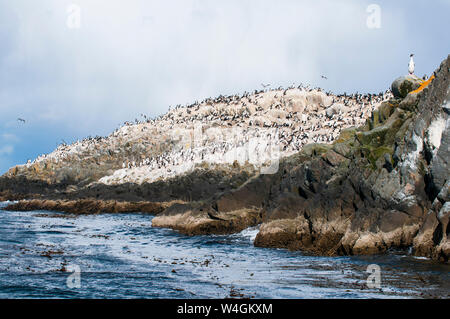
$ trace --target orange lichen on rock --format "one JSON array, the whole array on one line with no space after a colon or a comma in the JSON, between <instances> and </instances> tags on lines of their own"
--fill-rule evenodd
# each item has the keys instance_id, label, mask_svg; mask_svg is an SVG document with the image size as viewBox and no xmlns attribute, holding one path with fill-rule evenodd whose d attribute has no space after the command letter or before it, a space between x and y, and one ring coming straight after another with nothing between
<instances>
[{"instance_id":1,"label":"orange lichen on rock","mask_svg":"<svg viewBox=\"0 0 450 319\"><path fill-rule=\"evenodd\" d=\"M422 83L419 88L418 88L415 90L409 93L418 93L422 91L422 90L428 86L435 77L433 74L428 80L422 82Z\"/></svg>"}]
</instances>

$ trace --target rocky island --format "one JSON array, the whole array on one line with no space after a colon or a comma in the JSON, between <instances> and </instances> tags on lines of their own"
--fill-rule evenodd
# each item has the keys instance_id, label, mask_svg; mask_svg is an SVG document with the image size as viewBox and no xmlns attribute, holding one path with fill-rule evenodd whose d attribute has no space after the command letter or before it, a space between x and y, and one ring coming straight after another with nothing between
<instances>
[{"instance_id":1,"label":"rocky island","mask_svg":"<svg viewBox=\"0 0 450 319\"><path fill-rule=\"evenodd\" d=\"M254 246L284 248L322 255L348 255L385 253L392 249L405 249L417 256L425 256L447 264L450 253L448 221L450 217L449 131L450 95L449 75L450 61L449 56L427 81L409 76L398 78L388 91L378 94L348 94L337 95L302 86L258 91L230 96L222 96L185 106L178 106L159 118L127 123L107 137L88 138L69 145L61 145L53 152L11 169L0 178L0 201L16 201L5 209L13 211L53 210L76 214L142 212L156 215L152 221L152 227L167 227L189 235L234 233L253 226L260 225Z\"/></svg>"}]
</instances>

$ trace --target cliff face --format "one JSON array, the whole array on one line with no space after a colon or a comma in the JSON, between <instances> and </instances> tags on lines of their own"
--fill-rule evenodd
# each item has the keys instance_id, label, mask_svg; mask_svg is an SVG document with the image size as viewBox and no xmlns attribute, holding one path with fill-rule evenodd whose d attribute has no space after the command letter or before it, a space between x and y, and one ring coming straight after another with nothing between
<instances>
[{"instance_id":1,"label":"cliff face","mask_svg":"<svg viewBox=\"0 0 450 319\"><path fill-rule=\"evenodd\" d=\"M450 253L448 236L449 204L449 99L449 75L450 59L446 59L436 72L436 77L427 88L408 95L403 99L394 99L382 103L362 127L343 131L338 139L332 145L312 144L304 147L302 151L283 160L277 173L273 175L258 175L237 189L218 196L201 208L189 207L190 216L199 216L207 211L209 215L220 216L251 209L260 211L263 222L255 241L257 247L284 247L328 255L343 254L368 254L381 253L393 248L413 248L414 254L447 261ZM164 212L153 220L155 225L180 229L180 222L169 220Z\"/></svg>"},{"instance_id":2,"label":"cliff face","mask_svg":"<svg viewBox=\"0 0 450 319\"><path fill-rule=\"evenodd\" d=\"M418 93L408 95L404 100L384 102L363 127L354 131L347 131L330 147L300 153L283 164L268 193L268 199L262 206L265 212L264 222L255 242L257 246L285 247L315 251L324 254L369 254L383 252L391 248L403 248L413 246L415 254L428 256L447 261L450 253L448 234L449 204L449 96L449 75L450 59L446 59L436 73L436 77L429 87Z\"/></svg>"}]
</instances>

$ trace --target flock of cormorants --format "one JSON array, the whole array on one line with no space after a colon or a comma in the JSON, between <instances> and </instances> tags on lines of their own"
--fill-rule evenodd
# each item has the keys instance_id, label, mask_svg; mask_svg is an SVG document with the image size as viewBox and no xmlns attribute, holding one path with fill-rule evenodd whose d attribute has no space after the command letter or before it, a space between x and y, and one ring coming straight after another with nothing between
<instances>
[{"instance_id":1,"label":"flock of cormorants","mask_svg":"<svg viewBox=\"0 0 450 319\"><path fill-rule=\"evenodd\" d=\"M89 137L69 145L63 143L53 153L41 156L28 164L49 160L55 162L105 156L114 157L117 161L117 170L123 170L117 176L125 177L126 171L145 166L145 175L154 170L160 170L159 177L177 173L177 167L191 167L195 163L207 162L211 163L232 162L232 154L239 162L254 158L260 161L271 157L274 145L280 152L280 156L289 155L298 151L307 143L330 143L336 139L343 128L362 125L378 104L392 96L390 91L374 94L345 94L334 95L317 88L291 86L286 89L278 88L267 89L266 84L263 90L257 90L239 95L219 96L215 98L209 98L185 106L177 105L166 113L155 118L150 118L143 114L133 122L125 122L108 137ZM249 142L257 140L257 146L249 149Z\"/></svg>"}]
</instances>

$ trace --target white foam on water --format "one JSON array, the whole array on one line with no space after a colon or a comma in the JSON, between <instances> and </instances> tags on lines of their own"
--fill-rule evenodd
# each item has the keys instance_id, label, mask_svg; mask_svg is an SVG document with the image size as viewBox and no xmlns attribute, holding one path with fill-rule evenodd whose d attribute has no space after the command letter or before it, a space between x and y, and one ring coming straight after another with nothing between
<instances>
[{"instance_id":1,"label":"white foam on water","mask_svg":"<svg viewBox=\"0 0 450 319\"><path fill-rule=\"evenodd\" d=\"M419 260L429 260L431 259L427 257L415 256L410 256L413 258Z\"/></svg>"},{"instance_id":2,"label":"white foam on water","mask_svg":"<svg viewBox=\"0 0 450 319\"><path fill-rule=\"evenodd\" d=\"M3 208L11 204L15 204L19 202L17 201L2 201L4 202L0 202L0 208Z\"/></svg>"},{"instance_id":3,"label":"white foam on water","mask_svg":"<svg viewBox=\"0 0 450 319\"><path fill-rule=\"evenodd\" d=\"M251 227L244 230L238 234L240 236L246 238L252 242L253 243L259 231L260 227L260 225L252 227Z\"/></svg>"}]
</instances>

